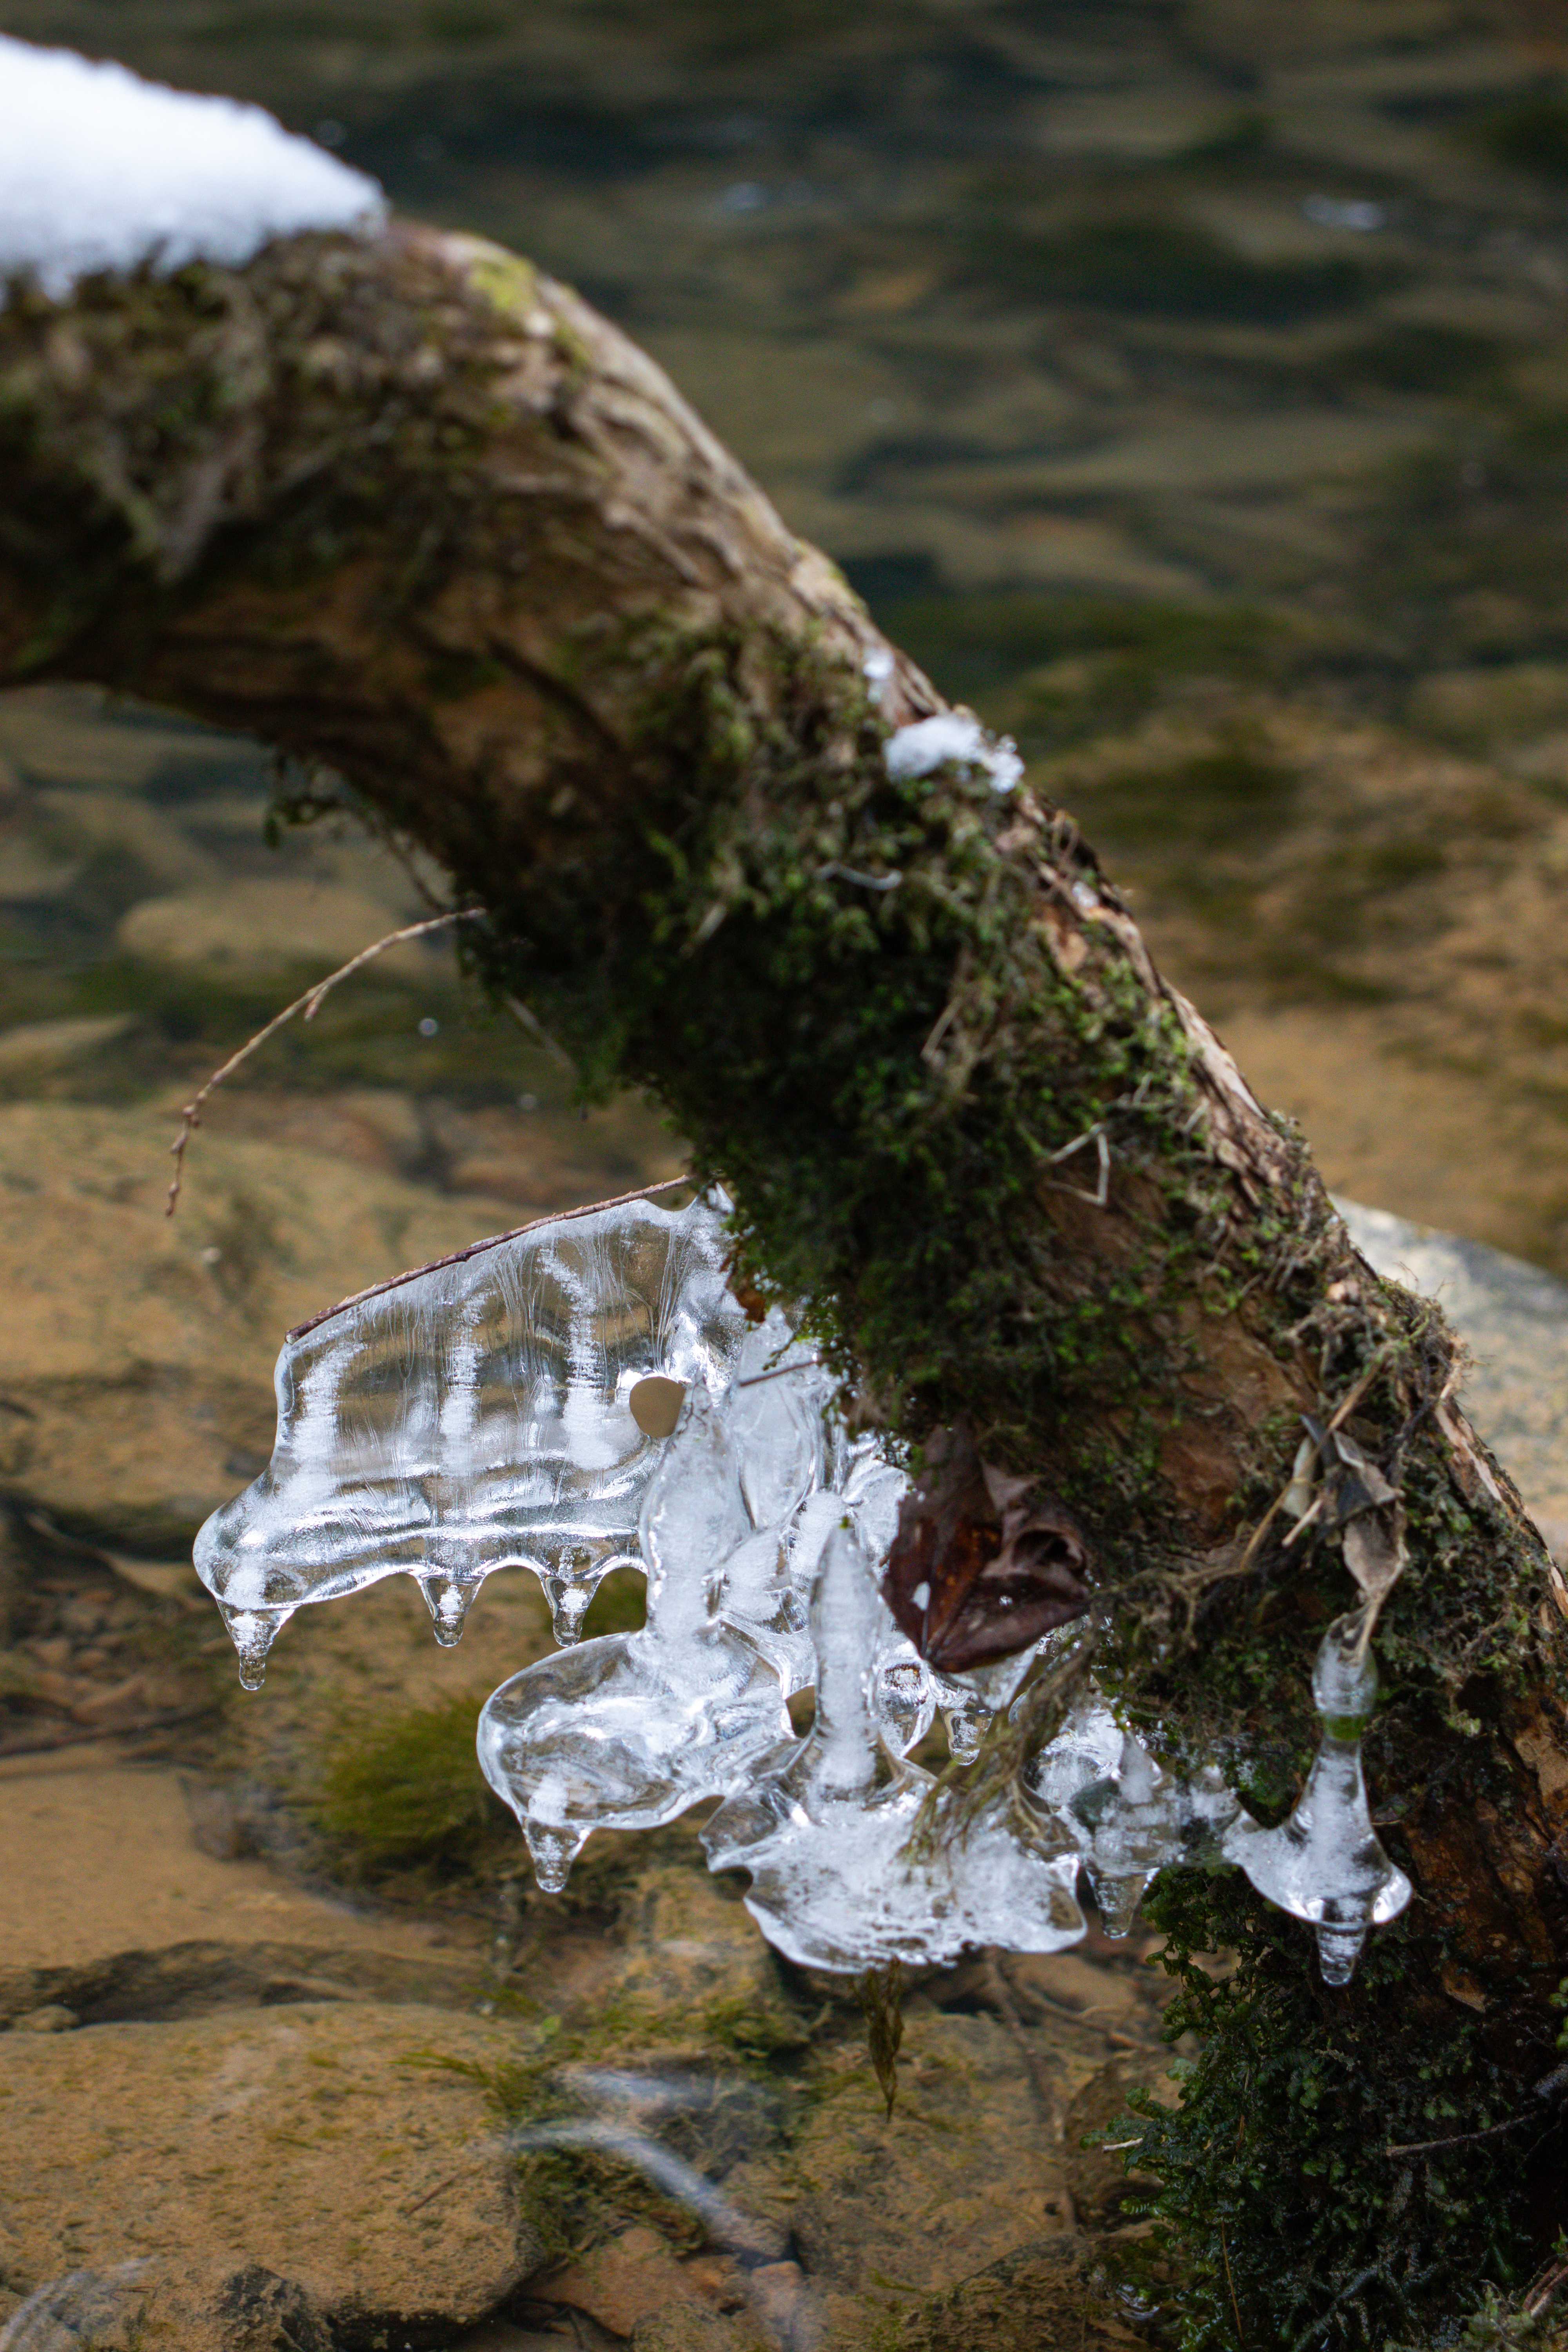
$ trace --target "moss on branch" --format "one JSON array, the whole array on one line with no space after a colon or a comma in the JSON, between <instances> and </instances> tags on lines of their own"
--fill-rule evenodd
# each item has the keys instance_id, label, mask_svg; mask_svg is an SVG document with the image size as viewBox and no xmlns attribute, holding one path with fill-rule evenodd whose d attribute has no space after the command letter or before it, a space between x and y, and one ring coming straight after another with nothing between
<instances>
[{"instance_id":1,"label":"moss on branch","mask_svg":"<svg viewBox=\"0 0 1568 2352\"><path fill-rule=\"evenodd\" d=\"M1196 2269L1190 2341L1352 2345L1439 2315L1465 2277L1507 2279L1538 2219L1512 2200L1530 2132L1474 2139L1527 2098L1552 2045L1568 1927L1553 1855L1568 1824L1568 1696L1549 1564L1515 1497L1451 1417L1454 1346L1437 1316L1359 1262L1296 1133L1259 1112L1191 1009L1163 984L1073 820L957 767L895 781L882 756L888 730L936 707L920 673L896 659L881 708L867 696L865 654L888 651L831 565L798 542L643 358L568 292L493 248L401 225L381 240L298 238L235 271L89 285L64 307L22 296L0 316L0 677L84 677L258 733L307 761L325 761L489 911L480 969L537 1006L576 1050L591 1086L647 1085L739 1202L739 1247L762 1286L802 1297L868 1416L915 1454L934 1425L967 1417L985 1454L1058 1492L1093 1542L1099 1673L1161 1753L1219 1755L1255 1806L1286 1808L1315 1741L1307 1674L1321 1630L1355 1597L1337 1549L1267 1525L1309 1412L1326 1417L1356 1391L1348 1429L1402 1487L1411 1559L1378 1628L1386 1702L1368 1748L1375 1802L1418 1898L1345 1996L1316 1986L1308 1941L1227 1880L1180 1880L1163 1893L1177 1965L1228 1943L1242 1963L1218 1989L1188 1975L1184 2011L1209 2038L1179 2116L1149 2122L1147 2143ZM1363 2161L1380 2116L1412 2139L1448 2124L1468 2152L1403 2173Z\"/></svg>"}]
</instances>

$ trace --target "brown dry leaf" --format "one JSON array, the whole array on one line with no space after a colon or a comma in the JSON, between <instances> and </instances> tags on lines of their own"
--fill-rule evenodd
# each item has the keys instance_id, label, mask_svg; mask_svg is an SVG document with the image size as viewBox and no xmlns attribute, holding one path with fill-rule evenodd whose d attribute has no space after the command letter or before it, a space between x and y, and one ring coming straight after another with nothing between
<instances>
[{"instance_id":1,"label":"brown dry leaf","mask_svg":"<svg viewBox=\"0 0 1568 2352\"><path fill-rule=\"evenodd\" d=\"M969 1429L963 1423L927 1441L928 1475L921 1488L904 1501L882 1588L894 1618L925 1659L941 1671L956 1672L991 1663L1031 1646L1042 1634L1083 1614L1090 1597L1082 1577L1090 1558L1086 1538L1064 1506L1032 1484L982 1462Z\"/></svg>"},{"instance_id":2,"label":"brown dry leaf","mask_svg":"<svg viewBox=\"0 0 1568 2352\"><path fill-rule=\"evenodd\" d=\"M1345 1525L1342 1540L1345 1562L1367 1602L1376 1612L1405 1568L1405 1511L1397 1498L1389 1507L1361 1511Z\"/></svg>"}]
</instances>

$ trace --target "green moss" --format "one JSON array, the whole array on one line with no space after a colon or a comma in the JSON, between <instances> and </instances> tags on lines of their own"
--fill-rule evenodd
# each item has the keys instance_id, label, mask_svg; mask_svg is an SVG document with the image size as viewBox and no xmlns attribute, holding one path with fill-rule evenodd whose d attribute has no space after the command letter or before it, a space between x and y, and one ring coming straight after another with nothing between
<instances>
[{"instance_id":1,"label":"green moss","mask_svg":"<svg viewBox=\"0 0 1568 2352\"><path fill-rule=\"evenodd\" d=\"M479 1697L466 1695L432 1708L412 1710L344 1737L329 1758L310 1811L344 1875L369 1881L414 1869L446 1879L470 1874L516 1842L511 1820L481 1777L473 1744Z\"/></svg>"},{"instance_id":2,"label":"green moss","mask_svg":"<svg viewBox=\"0 0 1568 2352\"><path fill-rule=\"evenodd\" d=\"M1239 1876L1165 1873L1144 1907L1151 1925L1168 1937L1163 1961L1183 1987L1167 2015L1166 2036L1200 2035L1202 2055L1181 2066L1183 2102L1173 2111L1135 2096L1141 2127L1125 2160L1164 2182L1151 2208L1180 2246L1184 2273L1177 2338L1184 2352L1229 2352L1261 2344L1315 2352L1387 2345L1391 2334L1449 2344L1484 2278L1506 2287L1529 2274L1539 2219L1530 2184L1554 2163L1556 2136L1545 2113L1481 2142L1466 2137L1521 2114L1520 2052L1490 2049L1484 2021L1433 1997L1430 1951L1397 1926L1373 1937L1352 1996L1328 1991L1303 1963L1306 1932L1261 1903ZM1221 1944L1235 1958L1229 1974L1204 1958ZM1537 2074L1551 2066L1550 2043L1533 2056Z\"/></svg>"}]
</instances>

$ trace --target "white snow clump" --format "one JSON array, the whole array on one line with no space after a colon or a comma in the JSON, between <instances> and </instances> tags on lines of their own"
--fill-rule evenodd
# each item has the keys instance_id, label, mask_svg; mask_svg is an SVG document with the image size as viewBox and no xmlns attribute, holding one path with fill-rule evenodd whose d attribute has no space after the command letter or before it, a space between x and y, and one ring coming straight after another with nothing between
<instances>
[{"instance_id":1,"label":"white snow clump","mask_svg":"<svg viewBox=\"0 0 1568 2352\"><path fill-rule=\"evenodd\" d=\"M989 774L997 792L1011 792L1022 778L1025 764L1010 738L992 739L973 715L955 711L941 714L900 728L889 738L883 749L887 772L894 782L921 778L950 761L977 767Z\"/></svg>"},{"instance_id":2,"label":"white snow clump","mask_svg":"<svg viewBox=\"0 0 1568 2352\"><path fill-rule=\"evenodd\" d=\"M118 63L94 63L68 50L45 49L0 35L0 279L28 272L51 299L61 299L89 273L130 271L145 263L167 272L197 259L240 267L273 237L310 229L364 229L384 217L384 198L376 184L284 128L262 109L226 98L194 95L143 81Z\"/></svg>"}]
</instances>

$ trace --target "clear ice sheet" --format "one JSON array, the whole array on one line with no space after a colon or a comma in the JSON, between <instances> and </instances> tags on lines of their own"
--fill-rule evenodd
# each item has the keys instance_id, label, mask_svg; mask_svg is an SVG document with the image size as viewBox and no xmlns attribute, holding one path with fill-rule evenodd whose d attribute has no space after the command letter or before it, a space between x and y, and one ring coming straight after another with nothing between
<instances>
[{"instance_id":1,"label":"clear ice sheet","mask_svg":"<svg viewBox=\"0 0 1568 2352\"><path fill-rule=\"evenodd\" d=\"M642 1200L523 1230L353 1302L287 1341L277 1366L278 1436L268 1470L200 1529L195 1560L236 1642L247 1686L258 1685L268 1644L294 1610L404 1572L419 1582L442 1643L455 1642L483 1577L508 1565L529 1566L544 1584L559 1641L574 1640L598 1580L616 1563L635 1558L641 1497L664 1450L632 1417L630 1391L649 1374L721 1391L749 1327L725 1280L726 1234L718 1208L704 1201L675 1213Z\"/></svg>"},{"instance_id":2,"label":"clear ice sheet","mask_svg":"<svg viewBox=\"0 0 1568 2352\"><path fill-rule=\"evenodd\" d=\"M593 1829L658 1827L701 1799L723 1794L790 1731L779 1675L745 1637L719 1620L725 1564L751 1533L738 1462L721 1415L704 1390L695 1385L643 1503L641 1536L648 1585L647 1622L639 1632L584 1642L529 1666L493 1693L479 1718L478 1750L484 1775L521 1822L541 1886L558 1892Z\"/></svg>"}]
</instances>

